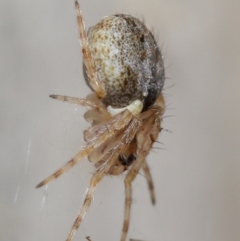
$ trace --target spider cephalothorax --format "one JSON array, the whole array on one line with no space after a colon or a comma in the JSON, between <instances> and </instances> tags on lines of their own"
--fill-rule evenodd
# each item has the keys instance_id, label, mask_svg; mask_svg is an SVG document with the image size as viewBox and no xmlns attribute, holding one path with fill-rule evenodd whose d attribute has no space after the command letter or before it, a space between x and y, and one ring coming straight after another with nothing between
<instances>
[{"instance_id":1,"label":"spider cephalothorax","mask_svg":"<svg viewBox=\"0 0 240 241\"><path fill-rule=\"evenodd\" d=\"M131 184L142 167L147 179L153 205L155 200L152 178L146 161L146 157L151 149L153 144L156 140L161 129L161 118L164 112L164 100L161 93L164 82L164 67L161 53L152 34L145 24L130 15L122 14L113 15L105 18L96 25L89 29L87 38L79 5L76 1L75 3L77 18L80 34L84 64L84 75L93 92L84 99L55 95L49 96L55 99L81 105L90 109L83 116L92 126L83 132L86 143L74 158L53 174L36 186L40 187L57 178L76 164L85 156L95 165L96 171L93 175L82 208L78 214L67 241L72 239L84 216L92 200L96 186L106 174L118 175L127 170L125 181L125 213L121 241L125 241L129 225L131 202Z\"/></svg>"}]
</instances>

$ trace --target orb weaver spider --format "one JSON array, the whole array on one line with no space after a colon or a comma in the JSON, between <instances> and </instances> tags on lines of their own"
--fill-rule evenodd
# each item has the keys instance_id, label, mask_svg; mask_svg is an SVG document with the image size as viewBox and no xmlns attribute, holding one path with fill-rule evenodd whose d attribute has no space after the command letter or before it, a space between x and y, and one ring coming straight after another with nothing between
<instances>
[{"instance_id":1,"label":"orb weaver spider","mask_svg":"<svg viewBox=\"0 0 240 241\"><path fill-rule=\"evenodd\" d=\"M152 203L155 204L155 198L153 182L147 163L146 158L161 130L161 119L164 112L164 99L162 93L165 78L163 58L153 35L143 22L127 14L117 14L103 18L98 24L90 28L86 33L79 4L76 0L75 5L83 57L83 67L85 80L93 92L84 99L57 95L50 95L51 98L83 106L89 109L84 116L85 120L91 123L91 127L84 131L84 139L86 143L74 157L56 172L38 184L37 188L44 186L57 178L77 164L82 158L87 157L90 162L94 163L96 170L91 179L82 208L79 212L66 241L71 241L91 203L97 184L107 175L119 175L126 171L125 184L125 210L121 241L125 241L129 227L132 191L131 184L142 167L146 176Z\"/></svg>"}]
</instances>

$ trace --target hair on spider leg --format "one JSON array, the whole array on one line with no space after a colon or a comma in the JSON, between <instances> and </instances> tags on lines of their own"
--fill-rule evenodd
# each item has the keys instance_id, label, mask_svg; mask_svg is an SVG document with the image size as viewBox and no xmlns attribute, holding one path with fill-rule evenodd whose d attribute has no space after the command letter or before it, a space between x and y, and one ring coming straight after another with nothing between
<instances>
[{"instance_id":1,"label":"hair on spider leg","mask_svg":"<svg viewBox=\"0 0 240 241\"><path fill-rule=\"evenodd\" d=\"M172 84L163 88L163 91L166 91L164 90L170 89L176 86L175 82L174 84ZM170 79L172 78L167 78ZM164 95L165 95L165 94L164 93Z\"/></svg>"},{"instance_id":2,"label":"hair on spider leg","mask_svg":"<svg viewBox=\"0 0 240 241\"><path fill-rule=\"evenodd\" d=\"M166 118L173 117L175 116L173 115L165 115L167 116L162 116L161 119L162 120Z\"/></svg>"},{"instance_id":3,"label":"hair on spider leg","mask_svg":"<svg viewBox=\"0 0 240 241\"><path fill-rule=\"evenodd\" d=\"M167 150L167 148L156 147L152 147L151 151L149 152L152 153L156 154L159 153L155 150Z\"/></svg>"},{"instance_id":4,"label":"hair on spider leg","mask_svg":"<svg viewBox=\"0 0 240 241\"><path fill-rule=\"evenodd\" d=\"M154 148L153 146L151 151L155 150L153 149L161 150L167 150L167 148L156 147L156 145Z\"/></svg>"},{"instance_id":5,"label":"hair on spider leg","mask_svg":"<svg viewBox=\"0 0 240 241\"><path fill-rule=\"evenodd\" d=\"M161 132L162 130L167 132L169 133L171 133L173 132L169 130L164 128L161 128Z\"/></svg>"},{"instance_id":6,"label":"hair on spider leg","mask_svg":"<svg viewBox=\"0 0 240 241\"><path fill-rule=\"evenodd\" d=\"M168 103L167 105L166 103L165 110L174 110L176 109L172 107L172 108L168 106L171 106L172 104L173 103Z\"/></svg>"},{"instance_id":7,"label":"hair on spider leg","mask_svg":"<svg viewBox=\"0 0 240 241\"><path fill-rule=\"evenodd\" d=\"M159 141L155 141L155 142L160 144L165 145L164 143Z\"/></svg>"}]
</instances>

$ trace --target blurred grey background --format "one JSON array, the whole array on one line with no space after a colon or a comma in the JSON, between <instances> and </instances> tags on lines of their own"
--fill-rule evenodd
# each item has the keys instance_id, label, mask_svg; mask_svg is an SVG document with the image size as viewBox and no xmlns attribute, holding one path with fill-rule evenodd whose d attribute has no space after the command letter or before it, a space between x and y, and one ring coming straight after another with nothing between
<instances>
[{"instance_id":1,"label":"blurred grey background","mask_svg":"<svg viewBox=\"0 0 240 241\"><path fill-rule=\"evenodd\" d=\"M157 143L148 158L156 188L157 202L155 206L151 205L145 177L140 173L133 185L133 205L130 228L128 238L138 239L146 241L240 241L240 110L239 106L240 100L240 1L208 0L195 1L143 0L81 0L80 3L87 28L95 24L104 16L116 13L128 13L145 20L148 26L155 32L164 55L167 76L164 93L167 105L167 109L162 126L169 131L163 131ZM14 1L0 0L0 9L0 162L0 239L6 241L16 241L65 240L81 205L94 168L87 160L82 160L79 165L51 184L47 188L35 189L37 184L75 155L84 142L82 138L82 132L88 125L83 118L84 108L56 101L49 98L49 94L60 94L79 97L85 97L90 91L83 80L81 55L73 1L41 0L43 1L27 0ZM92 241L115 241L120 240L123 218L124 196L124 175L117 177L106 177L97 188L94 201L74 239L84 241L86 236L91 236Z\"/></svg>"}]
</instances>

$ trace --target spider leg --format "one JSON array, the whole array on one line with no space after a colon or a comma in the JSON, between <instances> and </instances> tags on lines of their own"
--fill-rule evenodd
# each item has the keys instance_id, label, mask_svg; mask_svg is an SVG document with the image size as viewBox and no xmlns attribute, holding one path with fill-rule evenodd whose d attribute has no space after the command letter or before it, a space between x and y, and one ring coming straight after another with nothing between
<instances>
[{"instance_id":1,"label":"spider leg","mask_svg":"<svg viewBox=\"0 0 240 241\"><path fill-rule=\"evenodd\" d=\"M99 97L102 98L106 95L103 84L99 80L97 74L96 66L95 66L94 62L90 49L88 45L88 40L83 20L79 4L76 0L75 5L77 20L79 30L81 46L82 46L82 52L86 69L86 72L89 79L89 82L91 86Z\"/></svg>"},{"instance_id":2,"label":"spider leg","mask_svg":"<svg viewBox=\"0 0 240 241\"><path fill-rule=\"evenodd\" d=\"M79 105L90 108L102 108L97 104L95 103L90 100L78 98L65 96L59 95L50 95L51 98L61 101Z\"/></svg>"},{"instance_id":3,"label":"spider leg","mask_svg":"<svg viewBox=\"0 0 240 241\"><path fill-rule=\"evenodd\" d=\"M60 95L50 95L51 98L61 101L79 105L89 108L90 108L84 115L85 120L86 120L89 122L94 122L95 125L108 120L112 117L111 116L107 110L106 107L100 104L100 100L98 99L97 99L96 95L90 94L92 95L88 95L85 99L73 97L64 96Z\"/></svg>"},{"instance_id":4,"label":"spider leg","mask_svg":"<svg viewBox=\"0 0 240 241\"><path fill-rule=\"evenodd\" d=\"M139 132L136 134L137 148L137 159L133 164L125 179L125 205L124 220L122 232L121 241L125 241L129 227L130 214L132 199L132 190L131 185L139 171L144 163L145 159L151 148L154 141L152 140L151 135L152 130L153 130L158 123L156 119L155 115L151 115L147 120L145 120L143 125Z\"/></svg>"},{"instance_id":5,"label":"spider leg","mask_svg":"<svg viewBox=\"0 0 240 241\"><path fill-rule=\"evenodd\" d=\"M139 171L145 159L145 157L140 157L142 158L138 158L137 161L135 161L127 175L124 182L125 182L125 207L124 218L124 222L122 232L121 241L125 241L126 239L127 234L129 226L130 214L132 199L132 190L131 186L132 182L135 178Z\"/></svg>"},{"instance_id":6,"label":"spider leg","mask_svg":"<svg viewBox=\"0 0 240 241\"><path fill-rule=\"evenodd\" d=\"M106 141L117 131L123 128L128 124L132 117L131 113L127 110L125 110L125 111L114 117L110 120L108 124L110 124L108 129L108 125L104 124L100 124L93 127L92 127L86 131L85 132L85 140L87 137L87 145L80 150L77 155L68 162L65 165L50 176L41 182L35 187L38 188L45 185L54 180L60 176L74 166L83 158L87 156L92 152L99 146ZM128 122L123 121L121 117L126 117L128 120Z\"/></svg>"},{"instance_id":7,"label":"spider leg","mask_svg":"<svg viewBox=\"0 0 240 241\"><path fill-rule=\"evenodd\" d=\"M103 170L99 169L98 169L92 177L90 183L88 190L87 188L87 193L82 207L80 211L77 216L70 233L69 234L66 241L71 241L76 232L79 227L81 222L85 215L93 199L94 193L97 185L102 179L106 174Z\"/></svg>"},{"instance_id":8,"label":"spider leg","mask_svg":"<svg viewBox=\"0 0 240 241\"><path fill-rule=\"evenodd\" d=\"M153 181L149 167L146 161L146 159L144 163L143 162L142 168L145 174L145 176L147 180L149 190L152 204L154 205L156 201L155 193L154 190L154 186Z\"/></svg>"},{"instance_id":9,"label":"spider leg","mask_svg":"<svg viewBox=\"0 0 240 241\"><path fill-rule=\"evenodd\" d=\"M79 151L77 155L68 162L62 167L54 173L47 178L45 179L36 186L36 188L42 187L43 186L49 183L57 178L70 169L74 166L83 158L87 156L98 146L104 141L106 141L103 139L108 139L108 138L107 134L110 134L108 133L106 133L106 134L102 140L98 140L98 143L95 144L91 143L83 148L81 151Z\"/></svg>"},{"instance_id":10,"label":"spider leg","mask_svg":"<svg viewBox=\"0 0 240 241\"><path fill-rule=\"evenodd\" d=\"M70 169L74 166L83 158L89 154L94 148L93 144L88 146L84 146L86 147L79 151L77 155L69 161L62 167L47 178L45 179L36 186L36 188L42 187L43 186L49 183L57 178Z\"/></svg>"},{"instance_id":11,"label":"spider leg","mask_svg":"<svg viewBox=\"0 0 240 241\"><path fill-rule=\"evenodd\" d=\"M81 222L89 207L93 198L94 193L97 185L102 179L106 174L108 174L111 168L114 164L116 159L118 156L121 149L130 142L132 141L135 136L136 133L140 127L140 123L142 123L137 119L133 119L127 128L122 135L122 139L117 143L115 148L112 149L110 157L104 162L102 166L98 169L97 170L92 177L90 183L83 205L75 221L68 237L66 241L71 241L76 232L79 227Z\"/></svg>"},{"instance_id":12,"label":"spider leg","mask_svg":"<svg viewBox=\"0 0 240 241\"><path fill-rule=\"evenodd\" d=\"M113 117L109 120L103 123L101 123L92 127L91 127L84 131L84 139L87 143L88 142L95 140L100 134L109 133L114 133L119 130L122 129L128 125L132 118L132 114L127 110L124 111Z\"/></svg>"}]
</instances>

